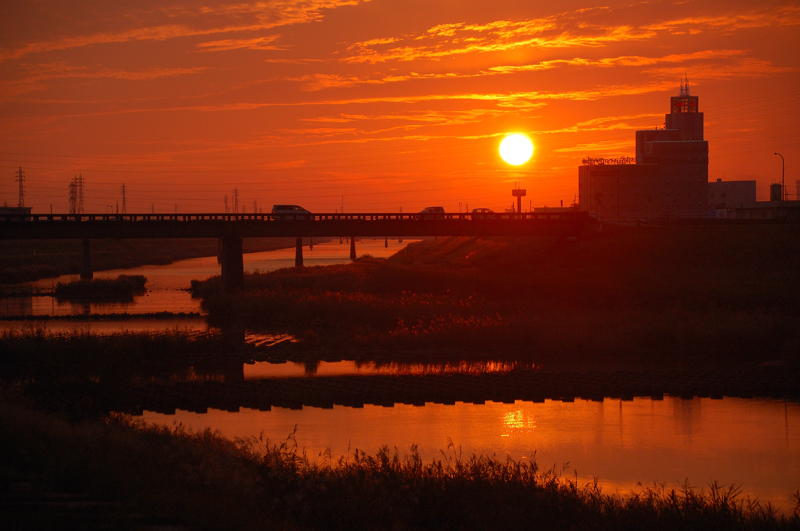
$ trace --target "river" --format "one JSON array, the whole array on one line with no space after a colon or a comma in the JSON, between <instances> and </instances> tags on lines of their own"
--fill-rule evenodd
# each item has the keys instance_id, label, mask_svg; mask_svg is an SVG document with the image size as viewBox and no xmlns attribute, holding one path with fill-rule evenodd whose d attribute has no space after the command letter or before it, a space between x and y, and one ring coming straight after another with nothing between
<instances>
[{"instance_id":1,"label":"river","mask_svg":"<svg viewBox=\"0 0 800 531\"><path fill-rule=\"evenodd\" d=\"M756 497L788 512L796 505L792 495L800 488L800 403L782 400L726 398L722 399L665 397L662 401L645 398L564 402L558 401L473 404L469 403L379 406L287 409L274 406L269 412L242 408L237 412L211 410L202 414L178 410L171 416L144 410L143 420L164 425L181 424L193 430L212 428L230 437L255 437L261 434L277 444L288 440L313 460L350 455L356 448L373 454L383 445L398 449L401 455L408 454L414 444L425 460L453 458L459 451L465 457L473 453L522 460L535 459L541 469L555 468L583 484L598 479L605 492L623 494L659 483L675 489L686 483L697 488L707 488L711 482L741 486L742 496ZM60 304L49 296L0 300L0 315L57 315L114 313L201 312L199 304L187 291L191 279L203 279L220 273L215 256L176 262L165 266L150 266L96 273L96 277L115 277L120 274L142 274L148 278L148 293L128 304L94 305ZM262 362L243 365L244 379L325 377L346 374L362 375L438 371L508 371L516 367L488 362L480 364L381 366L343 362L321 362L310 369L307 364ZM169 329L208 330L202 316L193 318L68 321L0 321L5 328L39 326L55 331L85 328L97 333ZM336 241L304 248L305 266L348 263L350 246ZM294 248L245 255L245 269L266 271L294 265ZM382 257L401 250L405 245L393 240L386 249L383 240L360 240L357 252ZM75 276L37 282L35 288L50 291L57 281L75 280Z\"/></svg>"}]
</instances>

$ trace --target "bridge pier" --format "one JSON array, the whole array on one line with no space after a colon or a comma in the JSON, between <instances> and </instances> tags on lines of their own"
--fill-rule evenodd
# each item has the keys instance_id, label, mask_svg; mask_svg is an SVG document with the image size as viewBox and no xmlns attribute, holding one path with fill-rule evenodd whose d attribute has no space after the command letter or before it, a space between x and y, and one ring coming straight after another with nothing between
<instances>
[{"instance_id":1,"label":"bridge pier","mask_svg":"<svg viewBox=\"0 0 800 531\"><path fill-rule=\"evenodd\" d=\"M388 248L388 236L386 236L385 239L385 248Z\"/></svg>"},{"instance_id":2,"label":"bridge pier","mask_svg":"<svg viewBox=\"0 0 800 531\"><path fill-rule=\"evenodd\" d=\"M350 259L355 261L356 257L355 237L351 237L350 240Z\"/></svg>"},{"instance_id":3,"label":"bridge pier","mask_svg":"<svg viewBox=\"0 0 800 531\"><path fill-rule=\"evenodd\" d=\"M91 280L93 277L93 272L91 267L90 252L90 239L82 239L83 251L83 257L82 268L80 274L80 280Z\"/></svg>"},{"instance_id":4,"label":"bridge pier","mask_svg":"<svg viewBox=\"0 0 800 531\"><path fill-rule=\"evenodd\" d=\"M295 267L303 267L302 237L296 237L296 250L295 263Z\"/></svg>"},{"instance_id":5,"label":"bridge pier","mask_svg":"<svg viewBox=\"0 0 800 531\"><path fill-rule=\"evenodd\" d=\"M237 291L243 287L243 279L244 275L243 264L242 238L231 236L221 238L220 255L218 259L221 265L221 273L223 284L223 288L226 293L231 293Z\"/></svg>"}]
</instances>

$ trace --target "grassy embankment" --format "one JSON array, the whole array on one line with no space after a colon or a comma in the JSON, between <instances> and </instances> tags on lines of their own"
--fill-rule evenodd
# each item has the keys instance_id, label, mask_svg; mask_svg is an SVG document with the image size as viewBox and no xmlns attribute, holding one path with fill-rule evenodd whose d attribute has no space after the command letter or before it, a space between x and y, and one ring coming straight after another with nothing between
<instances>
[{"instance_id":1,"label":"grassy embankment","mask_svg":"<svg viewBox=\"0 0 800 531\"><path fill-rule=\"evenodd\" d=\"M294 345L299 350L339 350L351 357L369 357L369 352L424 350L456 351L459 356L537 361L616 361L650 363L687 363L778 360L796 364L800 355L800 225L688 225L645 227L605 227L576 241L551 238L511 239L450 238L420 242L387 260L363 258L351 265L293 269L245 276L245 290L232 296L220 295L219 278L192 284L195 295L201 297L213 323L295 332L304 341Z\"/></svg>"},{"instance_id":2,"label":"grassy embankment","mask_svg":"<svg viewBox=\"0 0 800 531\"><path fill-rule=\"evenodd\" d=\"M0 284L10 284L60 276L66 274L77 274L82 270L83 248L80 240L7 240L0 243ZM218 243L216 239L154 239L150 240L91 240L91 263L95 271L127 268L139 266L168 264L176 260L206 256L216 256ZM243 243L244 252L254 252L292 247L296 244L294 238L246 238Z\"/></svg>"},{"instance_id":3,"label":"grassy embankment","mask_svg":"<svg viewBox=\"0 0 800 531\"><path fill-rule=\"evenodd\" d=\"M6 400L0 410L0 467L5 497L19 502L5 505L3 519L5 529L115 528L120 529L170 525L186 529L506 529L607 529L630 530L739 529L751 530L798 529L799 515L776 516L769 508L737 497L736 488L679 489L647 488L626 497L605 494L594 484L582 485L554 470L540 470L535 463L522 463L475 456L464 458L448 447L439 461L424 464L413 450L405 456L385 448L371 456L357 450L352 456L315 465L299 455L291 437L281 445L258 439L229 441L207 431L193 435L180 428L145 427L115 415L100 422L73 424ZM53 503L71 496L83 503Z\"/></svg>"}]
</instances>

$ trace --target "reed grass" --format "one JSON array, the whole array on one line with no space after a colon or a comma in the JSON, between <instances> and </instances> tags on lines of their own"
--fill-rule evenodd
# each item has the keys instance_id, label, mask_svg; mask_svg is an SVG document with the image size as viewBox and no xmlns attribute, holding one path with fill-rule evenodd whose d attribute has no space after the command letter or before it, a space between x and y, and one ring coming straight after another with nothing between
<instances>
[{"instance_id":1,"label":"reed grass","mask_svg":"<svg viewBox=\"0 0 800 531\"><path fill-rule=\"evenodd\" d=\"M790 364L800 362L800 227L792 225L730 226L683 226L607 229L589 238L572 241L544 237L525 239L444 238L414 244L387 260L368 258L346 265L293 269L246 275L244 291L233 295L222 295L218 278L193 283L193 295L201 297L211 323L224 326L234 323L253 328L291 331L300 337L317 338L308 348L344 348L357 351L459 348L467 358L477 351L506 351L529 361L613 359L647 362L683 360L692 362L759 361L779 359Z\"/></svg>"},{"instance_id":2,"label":"reed grass","mask_svg":"<svg viewBox=\"0 0 800 531\"><path fill-rule=\"evenodd\" d=\"M537 464L487 456L464 456L449 446L440 458L425 463L413 447L406 454L383 446L373 454L359 450L335 460L328 454L312 461L297 446L292 435L278 443L259 437L230 441L208 430L193 434L181 426L171 428L148 426L117 414L100 421L73 425L6 399L0 411L0 448L5 458L0 464L5 475L33 474L58 491L87 493L92 498L120 503L119 524L129 524L132 517L158 525L184 526L190 529L508 529L607 529L630 530L734 529L754 530L797 529L800 524L800 512L780 515L770 506L742 496L736 487L712 484L705 488L652 486L624 496L605 494L596 482L582 484L562 471L540 469Z\"/></svg>"},{"instance_id":3,"label":"reed grass","mask_svg":"<svg viewBox=\"0 0 800 531\"><path fill-rule=\"evenodd\" d=\"M0 384L21 386L24 391L41 409L60 413L77 422L89 418L101 417L111 411L124 409L125 392L131 385L141 382L159 380L223 379L231 365L241 370L242 359L231 355L231 343L223 333L196 333L178 328L155 333L133 332L99 335L87 329L76 328L67 332L49 332L41 328L29 327L22 329L8 329L0 332ZM237 343L234 347L240 350L245 347Z\"/></svg>"}]
</instances>

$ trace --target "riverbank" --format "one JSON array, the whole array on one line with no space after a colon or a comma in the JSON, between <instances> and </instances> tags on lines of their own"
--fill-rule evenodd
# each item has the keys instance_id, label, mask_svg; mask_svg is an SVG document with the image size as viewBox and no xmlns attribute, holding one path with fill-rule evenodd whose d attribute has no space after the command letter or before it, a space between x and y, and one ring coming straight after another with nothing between
<instances>
[{"instance_id":1,"label":"riverbank","mask_svg":"<svg viewBox=\"0 0 800 531\"><path fill-rule=\"evenodd\" d=\"M3 244L3 251L0 255L0 284L11 284L80 273L82 266L83 248L80 240L5 240ZM100 239L91 241L91 261L94 271L128 268L145 265L163 265L182 259L217 255L218 243L216 239L175 239L119 240ZM295 247L295 238L244 238L243 251L247 253Z\"/></svg>"},{"instance_id":2,"label":"riverbank","mask_svg":"<svg viewBox=\"0 0 800 531\"><path fill-rule=\"evenodd\" d=\"M29 408L7 396L0 410L0 444L4 499L4 523L9 529L50 528L84 528L89 525L120 529L171 525L186 529L532 529L610 529L629 530L716 529L796 529L800 522L799 514L777 516L766 506L737 496L737 488L712 486L701 491L687 487L675 491L661 487L645 488L624 497L604 494L596 484L580 484L557 470L540 469L535 462L523 463L483 456L461 456L454 447L443 448L441 459L424 463L412 448L407 454L385 448L374 454L358 451L337 461L312 464L298 450L291 433L283 443L256 438L231 441L207 431L194 434L180 428L148 427L119 416L75 424Z\"/></svg>"},{"instance_id":3,"label":"riverbank","mask_svg":"<svg viewBox=\"0 0 800 531\"><path fill-rule=\"evenodd\" d=\"M363 258L350 265L285 270L245 275L245 288L235 295L222 295L218 277L193 284L193 294L202 298L212 324L295 333L301 340L293 345L299 356L318 351L346 352L356 360L375 352L455 351L466 360L487 356L548 364L574 362L694 365L739 362L774 362L796 365L800 358L800 225L677 225L653 227L605 227L586 237L573 241L557 238L506 239L446 238L409 245L406 250L386 260Z\"/></svg>"}]
</instances>

